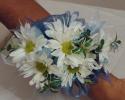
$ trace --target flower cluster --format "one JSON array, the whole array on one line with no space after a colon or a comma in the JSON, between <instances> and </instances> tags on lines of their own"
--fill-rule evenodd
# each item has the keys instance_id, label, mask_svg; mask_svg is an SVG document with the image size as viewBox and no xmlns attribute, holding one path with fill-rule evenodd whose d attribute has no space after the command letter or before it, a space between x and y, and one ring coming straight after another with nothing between
<instances>
[{"instance_id":1,"label":"flower cluster","mask_svg":"<svg viewBox=\"0 0 125 100\"><path fill-rule=\"evenodd\" d=\"M32 80L28 83L31 85L35 85L37 89L39 89L42 91L48 90L48 89L52 91L56 91L62 87L72 87L73 83L77 80L80 84L87 84L92 83L96 80L91 77L93 76L97 76L95 72L103 70L106 74L108 71L106 67L105 69L105 65L107 68L109 62L108 55L109 51L116 50L121 42L121 41L117 39L117 35L115 40L106 37L103 28L104 23L100 21L101 22L95 21L85 22L85 20L81 18L79 18L79 13L77 12L69 13L71 12L66 12L65 14L58 16L51 16L51 20L42 22L43 25L45 29L44 32L40 30L40 28L35 25L34 25L27 23L25 25L21 25L19 30L15 31L15 35L18 40L19 40L17 48L12 51L9 55L12 59L13 62L16 63L17 68L21 71L24 76L24 78L31 77L32 75Z\"/></svg>"}]
</instances>

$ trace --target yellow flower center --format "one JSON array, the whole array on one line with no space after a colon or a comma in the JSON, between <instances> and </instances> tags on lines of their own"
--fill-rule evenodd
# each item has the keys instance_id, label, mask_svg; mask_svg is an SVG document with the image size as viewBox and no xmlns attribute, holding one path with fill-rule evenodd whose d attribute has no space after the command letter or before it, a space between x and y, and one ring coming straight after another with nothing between
<instances>
[{"instance_id":1,"label":"yellow flower center","mask_svg":"<svg viewBox=\"0 0 125 100\"><path fill-rule=\"evenodd\" d=\"M79 67L72 68L70 65L68 68L67 68L70 73L74 74L79 71Z\"/></svg>"},{"instance_id":2,"label":"yellow flower center","mask_svg":"<svg viewBox=\"0 0 125 100\"><path fill-rule=\"evenodd\" d=\"M35 44L30 40L26 42L25 50L27 54L28 53L29 53L33 51L35 47Z\"/></svg>"},{"instance_id":3,"label":"yellow flower center","mask_svg":"<svg viewBox=\"0 0 125 100\"><path fill-rule=\"evenodd\" d=\"M66 41L61 44L62 45L62 49L63 53L67 54L71 54L71 50L73 49L73 46L71 41Z\"/></svg>"},{"instance_id":4,"label":"yellow flower center","mask_svg":"<svg viewBox=\"0 0 125 100\"><path fill-rule=\"evenodd\" d=\"M44 64L40 62L36 62L36 69L44 74L47 70L47 66Z\"/></svg>"}]
</instances>

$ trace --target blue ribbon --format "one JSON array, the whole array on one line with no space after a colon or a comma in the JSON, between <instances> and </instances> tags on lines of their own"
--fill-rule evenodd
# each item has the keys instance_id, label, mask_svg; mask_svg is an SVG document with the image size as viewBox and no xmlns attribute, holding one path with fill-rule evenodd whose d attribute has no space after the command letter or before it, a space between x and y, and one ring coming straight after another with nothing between
<instances>
[{"instance_id":1,"label":"blue ribbon","mask_svg":"<svg viewBox=\"0 0 125 100\"><path fill-rule=\"evenodd\" d=\"M83 84L76 78L73 82L73 84L70 88L70 86L68 86L64 88L63 88L67 95L69 95L76 98L79 98L83 95L87 95L89 90L87 85ZM77 89L78 92L76 92ZM77 88L74 88L75 87Z\"/></svg>"}]
</instances>

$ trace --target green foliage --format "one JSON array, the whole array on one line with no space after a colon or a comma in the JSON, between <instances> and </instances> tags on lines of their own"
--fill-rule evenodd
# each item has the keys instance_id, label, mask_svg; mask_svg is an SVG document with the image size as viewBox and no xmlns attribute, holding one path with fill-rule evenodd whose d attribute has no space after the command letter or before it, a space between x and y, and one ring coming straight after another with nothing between
<instances>
[{"instance_id":1,"label":"green foliage","mask_svg":"<svg viewBox=\"0 0 125 100\"><path fill-rule=\"evenodd\" d=\"M117 42L115 43L121 44L121 40L118 40L118 38L117 33L115 39L112 43Z\"/></svg>"},{"instance_id":2,"label":"green foliage","mask_svg":"<svg viewBox=\"0 0 125 100\"><path fill-rule=\"evenodd\" d=\"M113 50L115 52L116 49L118 49L120 44L122 43L120 39L119 41L116 33L116 36L114 40L110 45L111 50Z\"/></svg>"},{"instance_id":3,"label":"green foliage","mask_svg":"<svg viewBox=\"0 0 125 100\"><path fill-rule=\"evenodd\" d=\"M100 53L101 52L105 42L104 38L103 40L102 38L99 45L95 50L96 53Z\"/></svg>"},{"instance_id":4,"label":"green foliage","mask_svg":"<svg viewBox=\"0 0 125 100\"><path fill-rule=\"evenodd\" d=\"M73 49L72 52L76 54L80 54L82 51L82 49L77 47Z\"/></svg>"},{"instance_id":5,"label":"green foliage","mask_svg":"<svg viewBox=\"0 0 125 100\"><path fill-rule=\"evenodd\" d=\"M7 51L10 51L12 48L13 47L9 44L7 47Z\"/></svg>"},{"instance_id":6,"label":"green foliage","mask_svg":"<svg viewBox=\"0 0 125 100\"><path fill-rule=\"evenodd\" d=\"M78 53L77 54L83 53L86 58L86 55L89 51L89 49L91 46L93 40L90 38L88 39L83 39L82 41L82 38L79 42L78 41L76 46L75 44L75 48L71 51L74 53Z\"/></svg>"},{"instance_id":7,"label":"green foliage","mask_svg":"<svg viewBox=\"0 0 125 100\"><path fill-rule=\"evenodd\" d=\"M90 37L90 30L87 30L81 33L79 38L73 41L73 42L75 46L75 47L72 51L72 53L77 53L78 54L82 53L86 56L87 51L88 53L88 49L90 46L92 41Z\"/></svg>"},{"instance_id":8,"label":"green foliage","mask_svg":"<svg viewBox=\"0 0 125 100\"><path fill-rule=\"evenodd\" d=\"M93 81L89 79L85 79L85 84L89 84L93 83Z\"/></svg>"},{"instance_id":9,"label":"green foliage","mask_svg":"<svg viewBox=\"0 0 125 100\"><path fill-rule=\"evenodd\" d=\"M92 32L88 29L86 30L85 31L81 33L80 38L84 38L83 37L87 39L89 39L90 35L90 32Z\"/></svg>"},{"instance_id":10,"label":"green foliage","mask_svg":"<svg viewBox=\"0 0 125 100\"><path fill-rule=\"evenodd\" d=\"M49 82L45 83L43 89L42 88L41 92L46 92L44 91L50 90L52 92L58 92L59 88L60 90L61 84L61 79L56 76L52 74L48 74L47 80L45 80Z\"/></svg>"},{"instance_id":11,"label":"green foliage","mask_svg":"<svg viewBox=\"0 0 125 100\"><path fill-rule=\"evenodd\" d=\"M117 40L116 43L121 44L121 40Z\"/></svg>"}]
</instances>

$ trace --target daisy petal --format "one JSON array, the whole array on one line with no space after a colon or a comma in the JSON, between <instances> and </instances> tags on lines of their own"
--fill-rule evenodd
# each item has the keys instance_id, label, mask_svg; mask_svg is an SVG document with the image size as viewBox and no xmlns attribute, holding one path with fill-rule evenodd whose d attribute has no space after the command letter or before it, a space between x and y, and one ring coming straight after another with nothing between
<instances>
[{"instance_id":1,"label":"daisy petal","mask_svg":"<svg viewBox=\"0 0 125 100\"><path fill-rule=\"evenodd\" d=\"M58 56L62 55L61 51L60 50L56 50L51 53L53 56L60 57Z\"/></svg>"},{"instance_id":2,"label":"daisy petal","mask_svg":"<svg viewBox=\"0 0 125 100\"><path fill-rule=\"evenodd\" d=\"M57 19L57 21L55 22L53 22L54 27L56 31L60 33L61 32L63 32L62 24L61 20Z\"/></svg>"},{"instance_id":3,"label":"daisy petal","mask_svg":"<svg viewBox=\"0 0 125 100\"><path fill-rule=\"evenodd\" d=\"M48 37L55 38L55 36L54 31L50 30L46 30L45 32Z\"/></svg>"},{"instance_id":4,"label":"daisy petal","mask_svg":"<svg viewBox=\"0 0 125 100\"><path fill-rule=\"evenodd\" d=\"M62 67L64 62L65 55L61 55L63 56L59 56L57 63L58 68L59 67Z\"/></svg>"},{"instance_id":5,"label":"daisy petal","mask_svg":"<svg viewBox=\"0 0 125 100\"><path fill-rule=\"evenodd\" d=\"M55 40L51 40L47 41L50 42L46 45L50 48L55 49L61 48L59 47L61 46L59 42Z\"/></svg>"},{"instance_id":6,"label":"daisy petal","mask_svg":"<svg viewBox=\"0 0 125 100\"><path fill-rule=\"evenodd\" d=\"M21 49L17 49L16 51L11 52L9 56L13 57L16 56L17 56L25 51L24 50L23 48L19 48Z\"/></svg>"},{"instance_id":7,"label":"daisy petal","mask_svg":"<svg viewBox=\"0 0 125 100\"><path fill-rule=\"evenodd\" d=\"M80 60L84 58L82 58L78 55L71 54L73 55L68 55L67 58L71 61L72 65L76 67L80 64L82 64L82 60Z\"/></svg>"},{"instance_id":8,"label":"daisy petal","mask_svg":"<svg viewBox=\"0 0 125 100\"><path fill-rule=\"evenodd\" d=\"M15 51L14 50L11 54L10 52L10 57L13 57L13 62L15 63L20 61L24 59L26 55L24 51L24 49L19 49Z\"/></svg>"}]
</instances>

